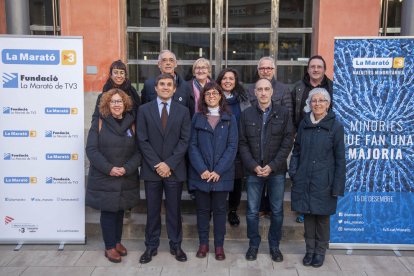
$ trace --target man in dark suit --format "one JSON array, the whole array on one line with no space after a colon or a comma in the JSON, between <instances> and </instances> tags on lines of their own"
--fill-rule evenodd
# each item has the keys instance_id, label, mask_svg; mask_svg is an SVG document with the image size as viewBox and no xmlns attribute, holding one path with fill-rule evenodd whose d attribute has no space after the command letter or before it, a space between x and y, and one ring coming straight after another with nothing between
<instances>
[{"instance_id":1,"label":"man in dark suit","mask_svg":"<svg viewBox=\"0 0 414 276\"><path fill-rule=\"evenodd\" d=\"M158 67L162 75L163 74L169 74L173 76L175 81L176 86L176 90L172 98L172 100L181 104L189 108L190 112L190 117L194 110L191 111L191 107L194 109L194 94L190 85L176 72L177 64L177 60L175 54L169 50L163 50L159 53L158 60ZM157 93L155 89L155 76L154 78L150 78L145 81L143 89L141 91L141 98L142 104L149 102L153 100L157 97ZM189 191L189 193L192 199L195 199L195 194Z\"/></svg>"},{"instance_id":2,"label":"man in dark suit","mask_svg":"<svg viewBox=\"0 0 414 276\"><path fill-rule=\"evenodd\" d=\"M172 98L175 101L189 108L191 99L192 89L183 78L174 71L177 66L177 62L175 54L169 50L162 50L158 57L158 66L160 70L161 74L169 74L173 76L175 81L176 86L176 90ZM143 104L149 102L153 100L157 97L157 93L155 90L155 78L149 78L144 82L144 86L141 92L141 99Z\"/></svg>"},{"instance_id":3,"label":"man in dark suit","mask_svg":"<svg viewBox=\"0 0 414 276\"><path fill-rule=\"evenodd\" d=\"M187 257L181 248L182 234L182 228L180 204L182 189L182 184L187 178L185 156L189 142L191 121L188 108L183 106L172 100L176 88L173 75L167 74L160 74L155 81L156 99L146 104L140 106L137 116L137 135L143 158L141 170L141 177L144 181L147 206L147 222L145 232L145 240L146 250L140 258L140 263L149 263L156 254L160 242L161 224L161 209L163 190L165 193L166 225L170 248L170 252L179 261L186 261Z\"/></svg>"}]
</instances>

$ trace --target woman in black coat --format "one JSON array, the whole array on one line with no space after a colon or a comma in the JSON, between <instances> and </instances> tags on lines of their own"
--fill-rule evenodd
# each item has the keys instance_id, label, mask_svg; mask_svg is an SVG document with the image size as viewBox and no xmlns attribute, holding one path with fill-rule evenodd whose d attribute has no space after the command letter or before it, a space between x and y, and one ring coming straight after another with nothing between
<instances>
[{"instance_id":1,"label":"woman in black coat","mask_svg":"<svg viewBox=\"0 0 414 276\"><path fill-rule=\"evenodd\" d=\"M99 104L101 96L106 92L113 88L118 88L125 92L130 98L132 102L132 107L131 114L135 117L137 113L138 108L141 103L140 98L135 88L131 85L131 81L128 78L127 67L125 63L120 60L115 60L111 65L109 71L109 76L106 82L103 87L102 92L98 97L97 100L94 112L92 116L92 120L99 118Z\"/></svg>"},{"instance_id":2,"label":"woman in black coat","mask_svg":"<svg viewBox=\"0 0 414 276\"><path fill-rule=\"evenodd\" d=\"M302 263L307 266L319 267L323 265L326 250L329 244L330 236L330 215L335 214L338 196L343 196L345 184L345 160L344 129L342 124L336 120L335 113L329 109L331 101L330 93L325 88L316 88L310 91L306 104L305 112L309 112L302 121L299 126L291 158L289 169L289 174L293 182L291 193L292 210L304 214L306 253Z\"/></svg>"},{"instance_id":3,"label":"woman in black coat","mask_svg":"<svg viewBox=\"0 0 414 276\"><path fill-rule=\"evenodd\" d=\"M141 155L138 149L135 132L135 117L129 112L132 108L132 103L130 97L120 89L114 88L103 94L100 101L99 108L100 118L93 121L88 136L86 150L90 163L86 193L86 205L102 211L100 220L105 247L105 256L112 262L121 262L121 256L127 255L127 249L121 244L124 210L137 206L139 198L139 181L138 168L141 163Z\"/></svg>"},{"instance_id":4,"label":"woman in black coat","mask_svg":"<svg viewBox=\"0 0 414 276\"><path fill-rule=\"evenodd\" d=\"M232 68L224 68L219 74L216 80L217 84L221 86L228 106L238 122L240 118L241 113L251 105L246 92L239 80L238 72ZM228 221L231 226L237 226L241 223L239 217L237 214L237 210L240 203L242 188L243 168L240 156L237 154L235 161L235 166L234 189L233 191L229 193L229 206Z\"/></svg>"}]
</instances>

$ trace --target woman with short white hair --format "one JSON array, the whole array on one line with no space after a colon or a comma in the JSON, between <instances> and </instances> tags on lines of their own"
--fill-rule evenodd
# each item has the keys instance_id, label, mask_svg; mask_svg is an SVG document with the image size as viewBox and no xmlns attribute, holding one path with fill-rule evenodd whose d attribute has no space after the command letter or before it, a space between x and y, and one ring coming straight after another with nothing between
<instances>
[{"instance_id":1,"label":"woman with short white hair","mask_svg":"<svg viewBox=\"0 0 414 276\"><path fill-rule=\"evenodd\" d=\"M211 71L212 69L209 60L202 58L198 58L193 64L192 69L193 79L188 82L190 87L191 87L193 92L191 96L192 98L190 102L190 112L191 118L196 112L200 111L198 109L200 98L201 91L205 85L211 81Z\"/></svg>"},{"instance_id":2,"label":"woman with short white hair","mask_svg":"<svg viewBox=\"0 0 414 276\"><path fill-rule=\"evenodd\" d=\"M331 99L329 92L323 88L316 88L311 90L307 99L305 109L306 115L299 125L289 167L289 174L292 180L291 199L292 210L304 214L306 253L303 259L303 266L319 267L323 265L330 238L330 216L336 213L338 195L343 197L345 184L345 158L344 129L342 124L337 120L334 112L330 109Z\"/></svg>"}]
</instances>

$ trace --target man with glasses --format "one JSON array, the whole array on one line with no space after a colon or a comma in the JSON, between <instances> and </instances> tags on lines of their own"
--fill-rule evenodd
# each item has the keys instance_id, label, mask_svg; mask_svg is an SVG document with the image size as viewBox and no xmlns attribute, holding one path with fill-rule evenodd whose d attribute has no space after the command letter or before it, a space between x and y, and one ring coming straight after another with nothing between
<instances>
[{"instance_id":1,"label":"man with glasses","mask_svg":"<svg viewBox=\"0 0 414 276\"><path fill-rule=\"evenodd\" d=\"M175 54L169 50L162 50L158 57L158 66L160 70L161 74L169 74L173 76L176 84L176 90L174 94L172 99L177 102L187 107L191 106L190 105L191 87L189 87L187 83L180 75L175 72L177 66L177 62ZM144 82L144 86L141 92L141 99L143 104L154 100L157 96L155 89L155 77L148 79Z\"/></svg>"},{"instance_id":2,"label":"man with glasses","mask_svg":"<svg viewBox=\"0 0 414 276\"><path fill-rule=\"evenodd\" d=\"M283 262L283 256L279 248L282 232L283 216L284 218L283 206L285 183L285 177L287 169L287 158L292 148L295 130L288 109L272 101L273 90L271 81L265 77L257 81L255 85L255 93L257 101L254 105L243 111L240 118L239 131L239 152L244 166L247 172L247 212L246 216L247 226L247 235L249 239L249 248L245 256L247 260L251 261L256 260L261 238L259 231L259 210L262 192L266 184L267 186L270 202L271 215L270 220L271 223L268 234L268 238L270 253L272 260L276 262Z\"/></svg>"},{"instance_id":3,"label":"man with glasses","mask_svg":"<svg viewBox=\"0 0 414 276\"><path fill-rule=\"evenodd\" d=\"M333 96L333 84L331 80L325 75L326 69L326 63L322 56L316 55L310 58L308 62L308 66L307 71L303 79L295 83L291 93L293 101L293 111L294 109L293 118L297 129L304 116L304 108L310 91L315 88L320 87L326 89L329 93L331 97L331 104L330 108L332 108Z\"/></svg>"},{"instance_id":4,"label":"man with glasses","mask_svg":"<svg viewBox=\"0 0 414 276\"><path fill-rule=\"evenodd\" d=\"M271 82L273 91L272 100L274 102L285 107L289 110L290 114L293 114L293 110L292 99L289 89L287 85L281 82L276 80L276 69L274 59L271 57L267 56L261 58L258 63L257 67L259 78L266 78ZM249 96L255 101L255 84L249 90Z\"/></svg>"}]
</instances>

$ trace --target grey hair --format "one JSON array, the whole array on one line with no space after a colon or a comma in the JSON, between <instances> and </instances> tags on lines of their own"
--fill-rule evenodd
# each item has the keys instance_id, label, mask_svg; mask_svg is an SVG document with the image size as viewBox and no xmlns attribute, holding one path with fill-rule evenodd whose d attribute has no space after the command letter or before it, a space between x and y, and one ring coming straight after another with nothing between
<instances>
[{"instance_id":1,"label":"grey hair","mask_svg":"<svg viewBox=\"0 0 414 276\"><path fill-rule=\"evenodd\" d=\"M210 60L208 60L204 58L200 58L198 59L193 63L192 70L193 76L195 73L195 69L197 65L201 63L202 64L203 64L207 65L208 71L208 77L212 78L211 77L211 65L209 61Z\"/></svg>"},{"instance_id":2,"label":"grey hair","mask_svg":"<svg viewBox=\"0 0 414 276\"><path fill-rule=\"evenodd\" d=\"M304 111L306 112L310 112L311 110L311 100L314 95L318 94L322 94L326 100L328 100L329 103L331 103L331 98L329 92L324 88L313 88L309 93L309 95L306 101L306 106L305 104Z\"/></svg>"},{"instance_id":3,"label":"grey hair","mask_svg":"<svg viewBox=\"0 0 414 276\"><path fill-rule=\"evenodd\" d=\"M164 53L168 53L167 52L172 54L174 58L174 60L178 60L176 59L176 55L171 51L167 49L160 51L158 58L158 62L159 62L162 60L162 56Z\"/></svg>"},{"instance_id":4,"label":"grey hair","mask_svg":"<svg viewBox=\"0 0 414 276\"><path fill-rule=\"evenodd\" d=\"M262 57L259 61L257 67L258 68L259 68L262 61L267 60L271 61L272 63L272 67L275 68L276 68L274 59L273 58L269 56L264 56L266 57Z\"/></svg>"}]
</instances>

